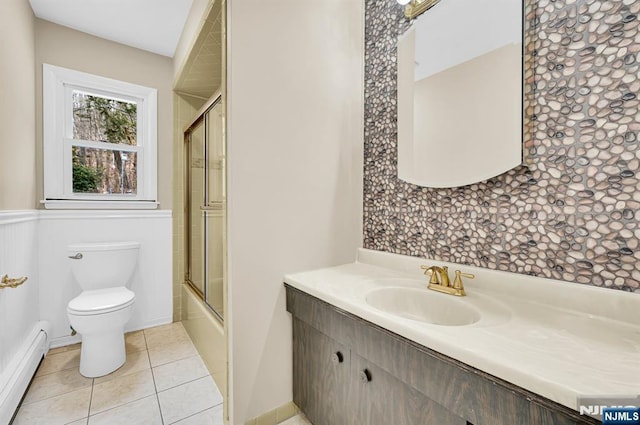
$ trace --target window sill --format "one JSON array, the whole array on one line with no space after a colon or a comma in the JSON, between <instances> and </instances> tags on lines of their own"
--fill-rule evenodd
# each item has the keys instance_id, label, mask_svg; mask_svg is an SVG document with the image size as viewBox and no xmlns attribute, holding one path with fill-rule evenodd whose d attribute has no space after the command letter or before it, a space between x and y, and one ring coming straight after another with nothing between
<instances>
[{"instance_id":1,"label":"window sill","mask_svg":"<svg viewBox=\"0 0 640 425\"><path fill-rule=\"evenodd\" d=\"M44 200L40 202L47 209L72 209L76 210L81 209L110 210L108 209L119 210L145 210L158 209L159 203L155 201L107 201L60 200Z\"/></svg>"}]
</instances>

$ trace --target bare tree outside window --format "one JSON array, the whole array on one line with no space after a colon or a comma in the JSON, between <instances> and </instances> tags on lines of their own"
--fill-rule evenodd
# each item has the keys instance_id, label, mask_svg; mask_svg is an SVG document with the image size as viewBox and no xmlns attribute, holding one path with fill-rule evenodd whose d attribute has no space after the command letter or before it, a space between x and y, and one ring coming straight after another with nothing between
<instances>
[{"instance_id":1,"label":"bare tree outside window","mask_svg":"<svg viewBox=\"0 0 640 425\"><path fill-rule=\"evenodd\" d=\"M72 99L73 105L73 138L78 141L110 143L114 145L114 149L102 149L77 145L72 147L73 169L73 192L78 193L121 194L137 194L137 153L129 151L122 150L123 145L137 146L137 104L88 94L80 91L73 91Z\"/></svg>"}]
</instances>

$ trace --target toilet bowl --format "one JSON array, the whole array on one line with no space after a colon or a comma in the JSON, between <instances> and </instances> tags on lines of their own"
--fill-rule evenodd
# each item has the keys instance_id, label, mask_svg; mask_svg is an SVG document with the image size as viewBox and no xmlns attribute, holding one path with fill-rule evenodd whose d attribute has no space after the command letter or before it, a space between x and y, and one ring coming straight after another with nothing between
<instances>
[{"instance_id":1,"label":"toilet bowl","mask_svg":"<svg viewBox=\"0 0 640 425\"><path fill-rule=\"evenodd\" d=\"M134 242L116 242L112 243L78 244L70 245L68 252L74 277L83 290L81 294L68 302L67 311L70 326L80 334L82 339L80 365L80 372L83 376L91 378L109 374L124 364L126 357L124 338L124 326L131 318L136 294L126 287L135 268L140 243Z\"/></svg>"}]
</instances>

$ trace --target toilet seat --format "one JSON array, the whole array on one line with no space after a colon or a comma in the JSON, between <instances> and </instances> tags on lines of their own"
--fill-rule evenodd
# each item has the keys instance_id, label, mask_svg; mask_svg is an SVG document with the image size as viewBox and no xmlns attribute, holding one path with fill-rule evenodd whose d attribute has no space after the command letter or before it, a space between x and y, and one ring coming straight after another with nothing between
<instances>
[{"instance_id":1,"label":"toilet seat","mask_svg":"<svg viewBox=\"0 0 640 425\"><path fill-rule=\"evenodd\" d=\"M70 301L67 308L69 314L85 316L90 315L96 315L108 313L120 310L131 306L135 300L135 293L124 287L113 288L85 291L75 298Z\"/></svg>"}]
</instances>

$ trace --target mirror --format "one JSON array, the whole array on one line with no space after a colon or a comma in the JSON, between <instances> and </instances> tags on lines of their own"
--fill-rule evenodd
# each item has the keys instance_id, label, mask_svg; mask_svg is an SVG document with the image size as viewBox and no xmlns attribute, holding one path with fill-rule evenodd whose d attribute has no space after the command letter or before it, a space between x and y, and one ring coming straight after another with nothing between
<instances>
[{"instance_id":1,"label":"mirror","mask_svg":"<svg viewBox=\"0 0 640 425\"><path fill-rule=\"evenodd\" d=\"M515 0L441 0L421 16L398 41L398 174L400 179L420 186L440 188L464 186L495 177L523 163L523 2Z\"/></svg>"}]
</instances>

